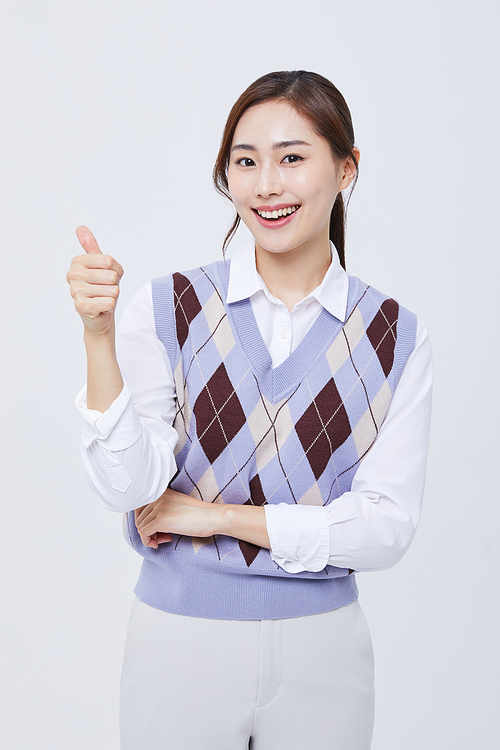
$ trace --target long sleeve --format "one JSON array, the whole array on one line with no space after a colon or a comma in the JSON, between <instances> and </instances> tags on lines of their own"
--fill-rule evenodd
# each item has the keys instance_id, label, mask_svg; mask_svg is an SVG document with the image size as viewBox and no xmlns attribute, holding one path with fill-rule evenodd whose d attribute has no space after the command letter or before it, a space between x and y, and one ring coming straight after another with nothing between
<instances>
[{"instance_id":1,"label":"long sleeve","mask_svg":"<svg viewBox=\"0 0 500 750\"><path fill-rule=\"evenodd\" d=\"M419 320L417 330L415 349L409 358L376 441L356 472L350 492L345 493L326 507L315 506L265 505L267 529L271 544L273 559L288 572L295 573L305 570L315 571L322 570L327 564L362 571L371 571L389 568L401 558L413 538L419 518L424 483L430 424L432 373L432 356L426 329Z\"/></svg>"},{"instance_id":2,"label":"long sleeve","mask_svg":"<svg viewBox=\"0 0 500 750\"><path fill-rule=\"evenodd\" d=\"M93 491L108 509L120 512L128 511L154 501L163 493L177 469L173 453L178 437L172 425L175 413L175 392L171 367L165 351L155 332L151 296L151 284L148 283L138 291L122 315L117 335L117 356L125 383L123 390L107 411L103 413L86 408L86 387L77 395L76 404L83 418L82 439L82 456L85 475Z\"/></svg>"}]
</instances>

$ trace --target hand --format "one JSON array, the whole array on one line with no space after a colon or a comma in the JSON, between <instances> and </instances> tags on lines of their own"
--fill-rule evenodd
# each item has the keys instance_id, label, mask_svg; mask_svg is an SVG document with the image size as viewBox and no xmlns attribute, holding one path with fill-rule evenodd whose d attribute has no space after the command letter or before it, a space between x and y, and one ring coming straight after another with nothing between
<instances>
[{"instance_id":1,"label":"hand","mask_svg":"<svg viewBox=\"0 0 500 750\"><path fill-rule=\"evenodd\" d=\"M100 335L109 333L112 329L114 320L114 314L119 294L119 282L123 274L123 269L119 263L109 255L104 255L101 251L94 236L87 227L81 226L76 229L77 237L86 254L77 256L73 259L67 278L76 309L82 318L87 331Z\"/></svg>"},{"instance_id":2,"label":"hand","mask_svg":"<svg viewBox=\"0 0 500 750\"><path fill-rule=\"evenodd\" d=\"M208 503L170 489L167 489L159 499L152 503L135 510L135 521L142 543L146 546L156 549L160 543L172 541L171 533L199 537L208 537L218 532L220 515L224 505Z\"/></svg>"}]
</instances>

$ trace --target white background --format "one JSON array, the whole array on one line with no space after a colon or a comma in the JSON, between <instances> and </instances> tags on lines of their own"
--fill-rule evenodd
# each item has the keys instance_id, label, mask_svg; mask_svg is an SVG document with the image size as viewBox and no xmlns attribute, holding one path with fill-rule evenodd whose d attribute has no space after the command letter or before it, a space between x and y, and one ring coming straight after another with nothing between
<instances>
[{"instance_id":1,"label":"white background","mask_svg":"<svg viewBox=\"0 0 500 750\"><path fill-rule=\"evenodd\" d=\"M498 13L495 1L425 0L263 2L136 0L3 0L0 22L1 90L1 217L2 571L0 743L9 750L118 750L117 693L127 616L140 561L121 539L121 518L101 508L85 484L79 462L79 421L72 400L86 377L81 324L72 307L65 276L71 257L79 252L73 228L84 222L94 231L104 251L115 255L125 268L120 309L147 279L216 258L232 212L211 188L211 171L225 119L234 100L251 81L270 70L304 68L322 73L339 87L350 105L362 158L360 179L351 201L347 245L348 270L398 299L425 320L432 338L436 365L435 410L427 487L421 526L411 550L393 571L358 576L362 603L371 626L377 661L377 717L373 750L494 750L498 748L499 517L498 488L498 156Z\"/></svg>"}]
</instances>

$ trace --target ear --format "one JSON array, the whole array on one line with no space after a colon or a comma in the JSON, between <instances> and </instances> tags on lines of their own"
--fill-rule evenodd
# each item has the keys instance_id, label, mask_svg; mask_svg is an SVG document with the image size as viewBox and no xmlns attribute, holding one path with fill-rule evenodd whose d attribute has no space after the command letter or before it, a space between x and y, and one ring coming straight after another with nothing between
<instances>
[{"instance_id":1,"label":"ear","mask_svg":"<svg viewBox=\"0 0 500 750\"><path fill-rule=\"evenodd\" d=\"M339 190L343 190L349 186L355 177L357 172L356 165L351 157L347 157L347 159L343 162L342 167L342 178ZM356 158L358 166L360 159L360 152L358 148L354 147L353 152Z\"/></svg>"}]
</instances>

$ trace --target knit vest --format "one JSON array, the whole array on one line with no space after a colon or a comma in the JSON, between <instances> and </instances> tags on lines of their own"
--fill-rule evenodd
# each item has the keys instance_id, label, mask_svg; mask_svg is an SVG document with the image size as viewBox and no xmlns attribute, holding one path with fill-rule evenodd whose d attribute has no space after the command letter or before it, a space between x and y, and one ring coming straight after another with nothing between
<instances>
[{"instance_id":1,"label":"knit vest","mask_svg":"<svg viewBox=\"0 0 500 750\"><path fill-rule=\"evenodd\" d=\"M271 358L259 331L249 299L226 304L230 261L219 261L210 266L153 280L152 287L156 332L165 347L172 366L176 390L177 472L169 487L207 502L261 505L272 503L328 505L350 490L354 474L376 438L405 365L415 345L416 317L393 300L350 276L346 323L341 322L323 308L301 343L281 365L273 369ZM270 551L223 534L201 539L173 534L173 540L153 550L142 545L131 512L128 519L129 542L145 558L135 593L145 603L172 613L219 619L273 619L306 615L331 610L356 600L358 592L353 571L328 565L320 572L287 573L272 560Z\"/></svg>"}]
</instances>

